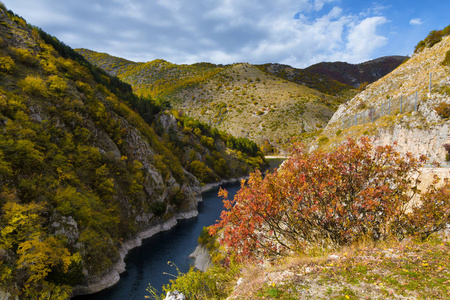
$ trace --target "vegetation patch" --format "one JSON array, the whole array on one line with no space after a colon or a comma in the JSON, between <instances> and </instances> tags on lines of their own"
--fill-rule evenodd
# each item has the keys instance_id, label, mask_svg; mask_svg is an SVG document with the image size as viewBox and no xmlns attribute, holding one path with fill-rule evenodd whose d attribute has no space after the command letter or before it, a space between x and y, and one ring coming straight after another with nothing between
<instances>
[{"instance_id":1,"label":"vegetation patch","mask_svg":"<svg viewBox=\"0 0 450 300\"><path fill-rule=\"evenodd\" d=\"M426 48L430 48L441 41L444 37L450 35L450 25L441 30L435 30L431 31L427 37L416 45L414 52L417 53L421 52L422 50Z\"/></svg>"}]
</instances>

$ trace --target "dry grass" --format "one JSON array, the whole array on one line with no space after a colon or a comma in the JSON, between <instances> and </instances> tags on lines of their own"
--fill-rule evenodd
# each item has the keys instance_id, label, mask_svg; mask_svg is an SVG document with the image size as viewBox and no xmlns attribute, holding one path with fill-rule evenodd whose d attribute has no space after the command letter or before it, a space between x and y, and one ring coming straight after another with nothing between
<instances>
[{"instance_id":1,"label":"dry grass","mask_svg":"<svg viewBox=\"0 0 450 300\"><path fill-rule=\"evenodd\" d=\"M450 299L450 242L440 237L435 236L424 242L410 239L399 242L391 241L378 244L365 243L336 250L317 249L312 253L303 254L274 262L271 266L247 268L242 274L243 282L236 288L234 294L228 299Z\"/></svg>"}]
</instances>

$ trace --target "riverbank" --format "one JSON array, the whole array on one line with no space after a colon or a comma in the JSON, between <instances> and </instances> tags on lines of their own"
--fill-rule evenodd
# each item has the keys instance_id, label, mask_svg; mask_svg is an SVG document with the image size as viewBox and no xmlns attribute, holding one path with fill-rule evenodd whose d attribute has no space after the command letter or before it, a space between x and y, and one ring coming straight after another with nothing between
<instances>
[{"instance_id":1,"label":"riverbank","mask_svg":"<svg viewBox=\"0 0 450 300\"><path fill-rule=\"evenodd\" d=\"M266 158L264 159L287 159L288 157L289 156L281 155L268 155L264 157Z\"/></svg>"},{"instance_id":2,"label":"riverbank","mask_svg":"<svg viewBox=\"0 0 450 300\"><path fill-rule=\"evenodd\" d=\"M119 282L120 278L120 274L126 270L125 258L131 250L142 245L142 241L160 232L167 231L177 225L177 220L190 219L198 216L198 210L191 210L193 211L183 212L176 215L164 222L156 224L141 232L134 238L123 243L119 251L120 258L114 265L108 273L90 282L86 285L73 287L73 296L83 295L96 293L113 286Z\"/></svg>"},{"instance_id":3,"label":"riverbank","mask_svg":"<svg viewBox=\"0 0 450 300\"><path fill-rule=\"evenodd\" d=\"M120 257L118 261L113 265L108 273L100 277L92 279L87 285L77 286L73 287L73 296L78 296L96 293L115 285L120 281L120 276L126 269L125 258L131 250L142 245L142 241L153 236L157 233L170 230L178 224L177 220L181 220L193 218L198 216L198 210L197 209L186 212L179 213L167 220L158 224L156 224L145 230L138 233L135 238L125 241L120 248L119 253ZM248 179L248 175L242 177L222 180L217 182L206 184L201 189L202 193L224 184L240 182L241 180ZM203 198L201 194L197 199L198 202L202 202Z\"/></svg>"},{"instance_id":4,"label":"riverbank","mask_svg":"<svg viewBox=\"0 0 450 300\"><path fill-rule=\"evenodd\" d=\"M217 182L205 184L201 189L202 193L210 190L216 187L220 186L224 184L240 182L240 181L245 180L249 178L248 174L247 176L243 176L238 178L226 179Z\"/></svg>"}]
</instances>

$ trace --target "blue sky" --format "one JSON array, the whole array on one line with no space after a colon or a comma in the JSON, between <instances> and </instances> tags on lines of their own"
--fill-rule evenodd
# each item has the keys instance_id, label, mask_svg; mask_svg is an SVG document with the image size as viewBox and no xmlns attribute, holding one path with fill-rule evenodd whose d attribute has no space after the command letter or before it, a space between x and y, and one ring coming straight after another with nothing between
<instances>
[{"instance_id":1,"label":"blue sky","mask_svg":"<svg viewBox=\"0 0 450 300\"><path fill-rule=\"evenodd\" d=\"M263 63L282 63L302 68L323 61L342 61L357 63L388 55L411 55L415 45L432 30L441 29L450 24L450 0L426 0L369 1L359 0L91 0L0 0L10 9L34 25L38 26L74 48L86 48L137 61L148 61L160 58L178 64L184 63L207 62L227 64L236 62Z\"/></svg>"}]
</instances>

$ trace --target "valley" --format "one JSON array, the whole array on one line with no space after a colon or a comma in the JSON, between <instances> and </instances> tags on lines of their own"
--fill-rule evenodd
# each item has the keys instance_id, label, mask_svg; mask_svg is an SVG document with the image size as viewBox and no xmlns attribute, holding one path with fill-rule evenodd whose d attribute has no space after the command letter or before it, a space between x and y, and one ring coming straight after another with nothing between
<instances>
[{"instance_id":1,"label":"valley","mask_svg":"<svg viewBox=\"0 0 450 300\"><path fill-rule=\"evenodd\" d=\"M126 268L127 254L142 251L141 245L148 243L146 258L158 257L158 262L143 269L144 261L139 261L128 275L135 276L127 297L170 299L165 292L179 291L189 299L379 299L445 299L450 295L449 229L450 219L450 52L450 26L432 32L416 45L413 56L387 56L361 63L324 62L300 69L282 63L176 64L160 59L139 63L87 49L70 47L0 4L0 299L67 299L99 292L117 284ZM181 266L173 280L149 280L156 264L160 273L171 256L177 256ZM199 244L212 261L212 266L202 271L192 268L186 254ZM212 203L200 203L207 188L242 179L246 180L229 186L231 193L215 188ZM284 161L281 168L267 173L267 169ZM164 235L164 245L152 242ZM205 206L212 210L199 216ZM158 285L143 290L146 283Z\"/></svg>"}]
</instances>

